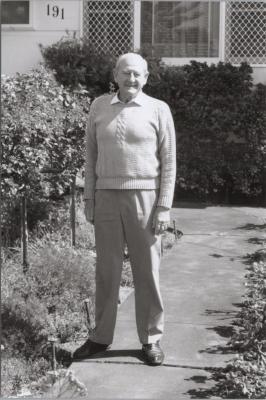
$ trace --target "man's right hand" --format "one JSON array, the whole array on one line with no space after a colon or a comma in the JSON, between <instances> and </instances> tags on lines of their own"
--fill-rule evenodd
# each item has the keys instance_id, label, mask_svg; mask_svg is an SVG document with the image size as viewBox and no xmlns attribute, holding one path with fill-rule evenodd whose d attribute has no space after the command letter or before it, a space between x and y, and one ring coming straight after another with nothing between
<instances>
[{"instance_id":1,"label":"man's right hand","mask_svg":"<svg viewBox=\"0 0 266 400\"><path fill-rule=\"evenodd\" d=\"M85 199L84 202L84 211L86 219L88 222L94 224L94 199Z\"/></svg>"}]
</instances>

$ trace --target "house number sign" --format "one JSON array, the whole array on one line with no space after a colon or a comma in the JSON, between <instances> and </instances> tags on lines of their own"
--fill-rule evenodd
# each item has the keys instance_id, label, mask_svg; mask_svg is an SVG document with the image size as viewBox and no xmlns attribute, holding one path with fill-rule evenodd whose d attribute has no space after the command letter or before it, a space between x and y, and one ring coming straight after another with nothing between
<instances>
[{"instance_id":1,"label":"house number sign","mask_svg":"<svg viewBox=\"0 0 266 400\"><path fill-rule=\"evenodd\" d=\"M56 5L47 4L47 16L50 16L54 18L58 18L64 20L64 17L65 11L63 7L60 7Z\"/></svg>"},{"instance_id":2,"label":"house number sign","mask_svg":"<svg viewBox=\"0 0 266 400\"><path fill-rule=\"evenodd\" d=\"M61 31L65 33L67 30L72 31L79 31L80 29L81 20L82 0L34 0L34 26L36 30L47 31Z\"/></svg>"}]
</instances>

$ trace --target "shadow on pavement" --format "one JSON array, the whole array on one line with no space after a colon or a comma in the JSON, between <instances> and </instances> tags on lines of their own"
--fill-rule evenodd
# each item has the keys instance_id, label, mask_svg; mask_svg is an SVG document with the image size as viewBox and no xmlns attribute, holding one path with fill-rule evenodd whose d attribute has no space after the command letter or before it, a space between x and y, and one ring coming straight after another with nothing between
<instances>
[{"instance_id":1,"label":"shadow on pavement","mask_svg":"<svg viewBox=\"0 0 266 400\"><path fill-rule=\"evenodd\" d=\"M217 354L234 354L234 353L233 349L229 346L216 345L205 349L204 350L200 350L199 353Z\"/></svg>"},{"instance_id":2,"label":"shadow on pavement","mask_svg":"<svg viewBox=\"0 0 266 400\"><path fill-rule=\"evenodd\" d=\"M187 392L190 396L190 398L195 399L200 399L204 398L207 399L213 397L215 394L215 389L205 389L201 388L203 389L192 389ZM190 380L195 381L193 376ZM206 379L205 382L207 381ZM203 376L202 378L204 378Z\"/></svg>"},{"instance_id":3,"label":"shadow on pavement","mask_svg":"<svg viewBox=\"0 0 266 400\"><path fill-rule=\"evenodd\" d=\"M204 203L200 203L194 202L196 203L190 202L184 202L180 201L178 202L174 202L173 204L173 208L179 208L196 209L204 209L208 207L208 204Z\"/></svg>"},{"instance_id":4,"label":"shadow on pavement","mask_svg":"<svg viewBox=\"0 0 266 400\"><path fill-rule=\"evenodd\" d=\"M206 309L204 314L209 316L213 315L220 318L218 319L222 321L227 320L232 320L232 318L236 318L238 313L238 311L228 310L225 311L221 310L214 310ZM232 304L236 307L240 307L241 305L236 304Z\"/></svg>"},{"instance_id":5,"label":"shadow on pavement","mask_svg":"<svg viewBox=\"0 0 266 400\"><path fill-rule=\"evenodd\" d=\"M229 326L218 326L211 328L207 328L207 330L211 330L218 334L220 336L224 338L230 338L236 331L235 327L231 325Z\"/></svg>"},{"instance_id":6,"label":"shadow on pavement","mask_svg":"<svg viewBox=\"0 0 266 400\"><path fill-rule=\"evenodd\" d=\"M248 223L248 224L234 228L234 230L249 230L247 231L254 230L265 230L266 228L266 224L254 224Z\"/></svg>"},{"instance_id":7,"label":"shadow on pavement","mask_svg":"<svg viewBox=\"0 0 266 400\"><path fill-rule=\"evenodd\" d=\"M223 258L224 256L217 253L213 253L208 255L212 256L210 257L219 258Z\"/></svg>"},{"instance_id":8,"label":"shadow on pavement","mask_svg":"<svg viewBox=\"0 0 266 400\"><path fill-rule=\"evenodd\" d=\"M191 380L194 381L196 383L202 383L204 384L208 379L208 377L201 375L196 375L188 379L186 379L184 380L191 381Z\"/></svg>"},{"instance_id":9,"label":"shadow on pavement","mask_svg":"<svg viewBox=\"0 0 266 400\"><path fill-rule=\"evenodd\" d=\"M227 321L228 319L229 324L224 325L224 324L212 327L207 327L206 330L213 331L221 337L229 340L233 335L236 331L235 327L238 314L238 310L230 310L226 311L220 310L211 310L207 309L205 312L206 315L213 315L218 316L220 321ZM228 343L223 345L216 345L199 351L200 353L219 354L229 354L233 352L231 347ZM236 303L232 306L240 308L241 304Z\"/></svg>"},{"instance_id":10,"label":"shadow on pavement","mask_svg":"<svg viewBox=\"0 0 266 400\"><path fill-rule=\"evenodd\" d=\"M206 377L206 375L196 375L186 380L198 383L206 384L209 382L214 382L214 385L210 388L203 388L191 389L187 391L186 395L189 395L191 399L200 399L205 398L203 399L214 398L227 398L224 393L226 392L223 381L224 375L228 370L225 368L206 368L205 370L210 373L210 377Z\"/></svg>"},{"instance_id":11,"label":"shadow on pavement","mask_svg":"<svg viewBox=\"0 0 266 400\"><path fill-rule=\"evenodd\" d=\"M247 241L248 243L256 245L265 245L266 243L266 239L264 238L265 239L261 238L257 238L255 237L253 238L249 238Z\"/></svg>"},{"instance_id":12,"label":"shadow on pavement","mask_svg":"<svg viewBox=\"0 0 266 400\"><path fill-rule=\"evenodd\" d=\"M199 351L200 353L219 354L230 354L235 355L235 351L230 344L230 339L236 331L235 324L236 326L236 319L239 311L228 311L206 310L204 314L211 315L221 316L221 320L230 320L230 324L226 325L220 325L212 327L207 327L206 329L214 332L223 338L228 339L224 345L215 345L207 348L203 350ZM209 372L210 376L202 375L195 375L190 378L185 380L194 382L197 384L202 384L213 383L213 387L203 387L195 389L191 389L185 394L190 396L191 399L206 399L218 396L218 398L221 398L221 392L223 388L221 381L221 377L226 373L226 367L209 368L207 367L203 369L208 372ZM241 307L241 303L237 303L232 306L239 308Z\"/></svg>"},{"instance_id":13,"label":"shadow on pavement","mask_svg":"<svg viewBox=\"0 0 266 400\"><path fill-rule=\"evenodd\" d=\"M126 349L124 350L108 350L104 352L98 353L88 358L87 360L93 360L110 359L119 357L126 358L130 357L131 358L135 358L140 361L143 361L142 351L138 349ZM86 361L86 360L87 359L83 360ZM123 363L123 361L120 362Z\"/></svg>"}]
</instances>

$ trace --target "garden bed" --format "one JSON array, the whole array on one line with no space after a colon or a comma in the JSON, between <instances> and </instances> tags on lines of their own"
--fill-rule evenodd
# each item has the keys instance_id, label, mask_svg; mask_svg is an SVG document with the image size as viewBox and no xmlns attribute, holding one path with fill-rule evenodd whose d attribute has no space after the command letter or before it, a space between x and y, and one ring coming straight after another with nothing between
<instances>
[{"instance_id":1,"label":"garden bed","mask_svg":"<svg viewBox=\"0 0 266 400\"><path fill-rule=\"evenodd\" d=\"M29 267L27 273L23 272L19 246L3 251L4 258L2 280L2 319L4 323L2 335L2 341L4 348L2 352L2 396L12 396L32 391L33 395L39 394L51 379L49 372L52 366L50 337L57 339L57 343L63 344L62 348L71 349L80 341L84 340L94 326L94 306L95 288L94 277L96 256L94 238L94 228L85 221L82 204L78 203L76 209L77 222L76 233L76 246L71 248L71 241L68 204L54 211L52 218L53 223L43 223L30 238L28 251ZM120 303L124 301L133 287L133 282L129 259L125 257L121 280ZM166 252L173 246L175 239L173 233L166 232L163 239L163 247ZM87 300L89 315L89 321L84 301ZM63 365L59 362L57 366L59 370Z\"/></svg>"},{"instance_id":2,"label":"garden bed","mask_svg":"<svg viewBox=\"0 0 266 400\"><path fill-rule=\"evenodd\" d=\"M227 345L238 355L226 368L222 369L218 368L213 371L212 378L217 382L214 388L206 392L206 396L218 396L224 398L239 398L262 399L266 399L266 250L265 248L251 255L248 255L246 261L249 266L249 271L246 277L246 284L247 290L244 302L241 305L241 309L235 321L235 326L234 333Z\"/></svg>"}]
</instances>

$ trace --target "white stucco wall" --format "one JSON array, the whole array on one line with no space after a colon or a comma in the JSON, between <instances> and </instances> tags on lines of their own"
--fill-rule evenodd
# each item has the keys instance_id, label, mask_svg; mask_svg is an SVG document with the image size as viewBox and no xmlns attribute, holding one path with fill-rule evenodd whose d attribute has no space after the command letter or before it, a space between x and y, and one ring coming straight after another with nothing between
<instances>
[{"instance_id":1,"label":"white stucco wall","mask_svg":"<svg viewBox=\"0 0 266 400\"><path fill-rule=\"evenodd\" d=\"M253 67L253 74L254 84L261 83L265 85L266 85L266 66L264 67Z\"/></svg>"},{"instance_id":2,"label":"white stucco wall","mask_svg":"<svg viewBox=\"0 0 266 400\"><path fill-rule=\"evenodd\" d=\"M31 5L32 9L31 26L19 28L14 26L2 26L2 37L1 74L12 75L18 72L22 73L27 72L38 64L42 59L39 47L39 44L48 45L54 43L67 34L67 30L71 35L75 31L78 37L81 33L82 13L82 0L53 0L49 1L43 0L32 0ZM64 9L64 19L61 18L61 12L58 17L54 17L51 11L53 6L57 6L60 10ZM50 5L50 15L47 15L47 6Z\"/></svg>"}]
</instances>

